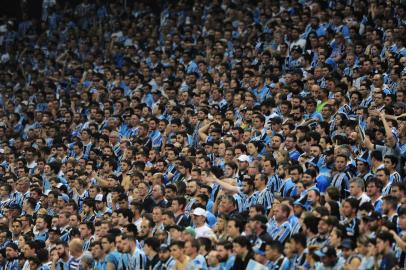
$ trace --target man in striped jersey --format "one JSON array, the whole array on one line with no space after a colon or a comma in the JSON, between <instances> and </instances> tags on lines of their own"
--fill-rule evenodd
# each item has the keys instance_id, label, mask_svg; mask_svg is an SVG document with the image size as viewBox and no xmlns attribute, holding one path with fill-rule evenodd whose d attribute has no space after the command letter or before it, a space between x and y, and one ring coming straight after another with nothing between
<instances>
[{"instance_id":1,"label":"man in striped jersey","mask_svg":"<svg viewBox=\"0 0 406 270\"><path fill-rule=\"evenodd\" d=\"M341 221L341 223L345 228L348 237L349 237L354 240L356 240L359 234L359 227L360 221L357 217L357 213L359 206L359 202L356 198L352 198L352 197L347 199L343 202L341 211L344 218L345 219Z\"/></svg>"},{"instance_id":2,"label":"man in striped jersey","mask_svg":"<svg viewBox=\"0 0 406 270\"><path fill-rule=\"evenodd\" d=\"M173 257L171 257L169 246L165 244L161 244L160 248L159 249L159 260L160 260L157 264L153 269L154 270L171 270L175 268L175 264L176 262Z\"/></svg>"},{"instance_id":3,"label":"man in striped jersey","mask_svg":"<svg viewBox=\"0 0 406 270\"><path fill-rule=\"evenodd\" d=\"M275 204L273 207L273 213L274 215L272 219L268 222L268 226L267 231L272 238L272 239L277 240L282 243L284 243L286 239L290 236L291 232L291 226L288 219L290 214L290 207L285 204Z\"/></svg>"},{"instance_id":4,"label":"man in striped jersey","mask_svg":"<svg viewBox=\"0 0 406 270\"><path fill-rule=\"evenodd\" d=\"M406 252L402 246L403 246L406 233L406 207L402 207L398 210L399 222L400 231L398 235L398 233L394 231L390 231L394 238L396 242L395 249L395 254L399 261L399 264L398 264L401 269L406 268Z\"/></svg>"},{"instance_id":5,"label":"man in striped jersey","mask_svg":"<svg viewBox=\"0 0 406 270\"><path fill-rule=\"evenodd\" d=\"M348 160L347 156L343 155L337 155L336 157L335 164L335 168L337 172L333 177L330 186L334 186L335 187L340 191L340 195L341 199L346 199L349 195L349 183L352 176L351 175L347 170L347 164Z\"/></svg>"},{"instance_id":6,"label":"man in striped jersey","mask_svg":"<svg viewBox=\"0 0 406 270\"><path fill-rule=\"evenodd\" d=\"M267 217L263 215L257 215L250 219L252 221L248 224L252 225L251 228L254 233L252 243L253 241L253 248L255 248L259 249L263 244L272 240L271 236L267 233L267 225L266 225L268 221Z\"/></svg>"},{"instance_id":7,"label":"man in striped jersey","mask_svg":"<svg viewBox=\"0 0 406 270\"><path fill-rule=\"evenodd\" d=\"M242 187L238 187L235 183L233 186L232 181L224 181L227 179L220 180L212 175L205 180L209 181L213 181L227 191L233 193L234 201L236 205L236 209L233 208L234 211L237 210L240 212L249 210L250 206L255 204L256 200L257 192L254 192L254 184L251 177L247 175L244 176L242 180ZM228 212L229 215L232 212ZM231 180L235 181L234 179Z\"/></svg>"},{"instance_id":8,"label":"man in striped jersey","mask_svg":"<svg viewBox=\"0 0 406 270\"><path fill-rule=\"evenodd\" d=\"M398 159L396 156L392 155L385 155L384 160L384 167L389 170L390 176L390 181L393 185L393 183L401 182L402 180L402 179L400 175L397 171L396 168L398 163Z\"/></svg>"},{"instance_id":9,"label":"man in striped jersey","mask_svg":"<svg viewBox=\"0 0 406 270\"><path fill-rule=\"evenodd\" d=\"M83 241L83 249L84 251L88 251L90 248L91 244L94 240L94 235L93 237L94 231L94 226L92 222L82 222L79 226L80 236Z\"/></svg>"},{"instance_id":10,"label":"man in striped jersey","mask_svg":"<svg viewBox=\"0 0 406 270\"><path fill-rule=\"evenodd\" d=\"M105 259L105 252L102 247L102 242L100 241L95 241L91 243L91 251L92 255L95 260L94 264L93 265L93 270L107 270L107 263ZM103 240L106 241L108 240Z\"/></svg>"},{"instance_id":11,"label":"man in striped jersey","mask_svg":"<svg viewBox=\"0 0 406 270\"><path fill-rule=\"evenodd\" d=\"M138 270L145 269L146 267L147 259L143 251L138 248L136 244L136 240L134 235L132 234L124 234L122 237L122 246L123 252L124 252L122 256L123 262L123 269L130 270Z\"/></svg>"},{"instance_id":12,"label":"man in striped jersey","mask_svg":"<svg viewBox=\"0 0 406 270\"><path fill-rule=\"evenodd\" d=\"M87 160L89 157L90 152L93 147L91 140L92 133L90 129L89 129L86 128L81 131L80 137L82 141L83 151L83 157Z\"/></svg>"},{"instance_id":13,"label":"man in striped jersey","mask_svg":"<svg viewBox=\"0 0 406 270\"><path fill-rule=\"evenodd\" d=\"M271 159L265 159L263 162L263 172L268 178L267 186L269 186L273 193L279 191L281 184L281 180L277 174L275 172L276 166L276 160L273 158L269 158Z\"/></svg>"},{"instance_id":14,"label":"man in striped jersey","mask_svg":"<svg viewBox=\"0 0 406 270\"><path fill-rule=\"evenodd\" d=\"M265 209L269 209L272 205L273 199L273 195L271 189L267 186L267 182L268 180L266 175L262 174L257 174L254 179L254 183L256 191L256 202L254 203L262 205Z\"/></svg>"},{"instance_id":15,"label":"man in striped jersey","mask_svg":"<svg viewBox=\"0 0 406 270\"><path fill-rule=\"evenodd\" d=\"M385 196L390 194L392 185L393 183L389 181L390 174L389 170L385 168L381 168L376 171L376 177L378 178L382 185L382 196Z\"/></svg>"},{"instance_id":16,"label":"man in striped jersey","mask_svg":"<svg viewBox=\"0 0 406 270\"><path fill-rule=\"evenodd\" d=\"M299 173L301 172L297 171L297 166L292 166L286 163L282 164L280 164L278 168L278 176L280 177L281 181L279 189L277 193L280 196L284 198L292 197L296 195L296 186L292 179L293 174L297 174L294 176L297 177L301 174Z\"/></svg>"},{"instance_id":17,"label":"man in striped jersey","mask_svg":"<svg viewBox=\"0 0 406 270\"><path fill-rule=\"evenodd\" d=\"M0 187L0 200L1 198L0 205L0 212L3 213L3 210L12 204L14 204L14 203L13 199L9 196L11 192L11 186L8 184L2 184Z\"/></svg>"},{"instance_id":18,"label":"man in striped jersey","mask_svg":"<svg viewBox=\"0 0 406 270\"><path fill-rule=\"evenodd\" d=\"M71 257L67 263L67 270L77 270L81 269L80 264L81 258L83 255L83 242L79 239L77 238L75 238L71 240L69 244L69 249Z\"/></svg>"}]
</instances>

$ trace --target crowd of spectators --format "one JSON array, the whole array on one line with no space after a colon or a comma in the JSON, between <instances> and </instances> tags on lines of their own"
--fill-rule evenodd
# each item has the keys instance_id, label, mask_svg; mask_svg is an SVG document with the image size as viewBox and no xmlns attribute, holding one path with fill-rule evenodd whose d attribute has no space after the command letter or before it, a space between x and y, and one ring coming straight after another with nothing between
<instances>
[{"instance_id":1,"label":"crowd of spectators","mask_svg":"<svg viewBox=\"0 0 406 270\"><path fill-rule=\"evenodd\" d=\"M406 6L404 1L362 0L252 0L148 1L66 0L43 0L41 18L31 17L23 0L21 18L0 16L0 270L139 270L189 270L200 269L230 270L243 269L386 270L406 268L406 49Z\"/></svg>"}]
</instances>

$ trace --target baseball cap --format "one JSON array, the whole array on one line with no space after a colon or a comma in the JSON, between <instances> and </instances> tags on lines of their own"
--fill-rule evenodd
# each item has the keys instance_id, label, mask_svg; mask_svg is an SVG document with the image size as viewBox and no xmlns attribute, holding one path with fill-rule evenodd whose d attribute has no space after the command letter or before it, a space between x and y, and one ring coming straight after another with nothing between
<instances>
[{"instance_id":1,"label":"baseball cap","mask_svg":"<svg viewBox=\"0 0 406 270\"><path fill-rule=\"evenodd\" d=\"M150 92L153 94L156 94L161 95L162 94L160 90L156 89L154 89Z\"/></svg>"},{"instance_id":2,"label":"baseball cap","mask_svg":"<svg viewBox=\"0 0 406 270\"><path fill-rule=\"evenodd\" d=\"M183 227L175 224L176 225L171 225L166 228L167 231L171 231L169 230L174 229L178 231L183 231L184 229Z\"/></svg>"},{"instance_id":3,"label":"baseball cap","mask_svg":"<svg viewBox=\"0 0 406 270\"><path fill-rule=\"evenodd\" d=\"M401 102L397 102L394 104L394 108L398 108L405 109L406 105L405 103Z\"/></svg>"},{"instance_id":4,"label":"baseball cap","mask_svg":"<svg viewBox=\"0 0 406 270\"><path fill-rule=\"evenodd\" d=\"M299 53L302 53L302 48L300 46L296 45L297 46L293 46L291 50L292 52L295 51Z\"/></svg>"},{"instance_id":5,"label":"baseball cap","mask_svg":"<svg viewBox=\"0 0 406 270\"><path fill-rule=\"evenodd\" d=\"M166 244L161 244L159 248L159 251L169 251L169 246Z\"/></svg>"},{"instance_id":6,"label":"baseball cap","mask_svg":"<svg viewBox=\"0 0 406 270\"><path fill-rule=\"evenodd\" d=\"M64 186L64 184L62 183L58 183L56 186L58 189Z\"/></svg>"},{"instance_id":7,"label":"baseball cap","mask_svg":"<svg viewBox=\"0 0 406 270\"><path fill-rule=\"evenodd\" d=\"M207 215L206 210L202 209L204 208L197 207L199 208L195 208L192 213L193 214L191 215L202 216L206 217Z\"/></svg>"},{"instance_id":8,"label":"baseball cap","mask_svg":"<svg viewBox=\"0 0 406 270\"><path fill-rule=\"evenodd\" d=\"M370 213L369 214L362 217L363 220L368 222L371 221L375 221L380 220L382 219L382 215L378 212L374 211ZM398 215L401 215L399 212Z\"/></svg>"},{"instance_id":9,"label":"baseball cap","mask_svg":"<svg viewBox=\"0 0 406 270\"><path fill-rule=\"evenodd\" d=\"M62 193L62 194L58 196L58 200L63 200L64 202L68 202L69 200L69 198L66 194Z\"/></svg>"},{"instance_id":10,"label":"baseball cap","mask_svg":"<svg viewBox=\"0 0 406 270\"><path fill-rule=\"evenodd\" d=\"M59 228L55 226L54 226L49 229L49 233L53 232L59 234L60 236L61 233Z\"/></svg>"},{"instance_id":11,"label":"baseball cap","mask_svg":"<svg viewBox=\"0 0 406 270\"><path fill-rule=\"evenodd\" d=\"M315 252L315 256L316 255L319 257L329 257L336 256L336 251L334 247L330 246L325 246Z\"/></svg>"},{"instance_id":12,"label":"baseball cap","mask_svg":"<svg viewBox=\"0 0 406 270\"><path fill-rule=\"evenodd\" d=\"M270 118L270 121L271 123L282 124L283 121L282 118L278 117L274 117Z\"/></svg>"},{"instance_id":13,"label":"baseball cap","mask_svg":"<svg viewBox=\"0 0 406 270\"><path fill-rule=\"evenodd\" d=\"M265 256L265 245L264 243L259 247L253 248L254 253L260 255Z\"/></svg>"},{"instance_id":14,"label":"baseball cap","mask_svg":"<svg viewBox=\"0 0 406 270\"><path fill-rule=\"evenodd\" d=\"M104 201L104 197L103 194L97 194L95 197L95 201L99 202L103 202Z\"/></svg>"},{"instance_id":15,"label":"baseball cap","mask_svg":"<svg viewBox=\"0 0 406 270\"><path fill-rule=\"evenodd\" d=\"M18 249L18 245L13 242L9 242L11 243L8 243L6 247L8 247L14 249L16 251L20 250Z\"/></svg>"},{"instance_id":16,"label":"baseball cap","mask_svg":"<svg viewBox=\"0 0 406 270\"><path fill-rule=\"evenodd\" d=\"M196 236L196 232L195 229L189 226L190 227L186 227L184 231L184 233L187 233L193 236L194 237Z\"/></svg>"},{"instance_id":17,"label":"baseball cap","mask_svg":"<svg viewBox=\"0 0 406 270\"><path fill-rule=\"evenodd\" d=\"M249 156L244 154L240 155L237 159L238 161L243 162L250 162L251 160Z\"/></svg>"},{"instance_id":18,"label":"baseball cap","mask_svg":"<svg viewBox=\"0 0 406 270\"><path fill-rule=\"evenodd\" d=\"M340 247L343 248L348 249L352 249L353 247L352 240L347 238L348 239L344 239L341 244Z\"/></svg>"}]
</instances>

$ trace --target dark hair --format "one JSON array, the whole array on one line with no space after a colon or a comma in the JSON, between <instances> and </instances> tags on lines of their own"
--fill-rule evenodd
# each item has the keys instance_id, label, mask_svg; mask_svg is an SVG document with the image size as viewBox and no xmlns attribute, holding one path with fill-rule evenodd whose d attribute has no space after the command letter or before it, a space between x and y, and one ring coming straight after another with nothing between
<instances>
[{"instance_id":1,"label":"dark hair","mask_svg":"<svg viewBox=\"0 0 406 270\"><path fill-rule=\"evenodd\" d=\"M312 233L317 234L318 232L318 224L320 219L317 217L313 215L311 215L304 218L303 222L306 226Z\"/></svg>"},{"instance_id":2,"label":"dark hair","mask_svg":"<svg viewBox=\"0 0 406 270\"><path fill-rule=\"evenodd\" d=\"M384 172L386 176L390 176L390 171L386 168L380 168L379 170L378 168L376 172L383 171Z\"/></svg>"},{"instance_id":3,"label":"dark hair","mask_svg":"<svg viewBox=\"0 0 406 270\"><path fill-rule=\"evenodd\" d=\"M389 241L389 242L391 246L394 241L394 239L391 233L387 231L381 231L377 234L376 238L379 239L380 239L385 242L388 241Z\"/></svg>"},{"instance_id":4,"label":"dark hair","mask_svg":"<svg viewBox=\"0 0 406 270\"><path fill-rule=\"evenodd\" d=\"M178 196L176 197L171 201L174 202L172 201L177 201L179 205L182 205L182 210L186 205L186 201L185 197Z\"/></svg>"},{"instance_id":5,"label":"dark hair","mask_svg":"<svg viewBox=\"0 0 406 270\"><path fill-rule=\"evenodd\" d=\"M301 233L296 233L298 234L293 234L291 237L292 240L299 244L304 248L307 246L306 236L305 235Z\"/></svg>"},{"instance_id":6,"label":"dark hair","mask_svg":"<svg viewBox=\"0 0 406 270\"><path fill-rule=\"evenodd\" d=\"M94 226L92 222L83 222L80 224L86 225L89 230L90 230L92 234L94 234L95 230Z\"/></svg>"},{"instance_id":7,"label":"dark hair","mask_svg":"<svg viewBox=\"0 0 406 270\"><path fill-rule=\"evenodd\" d=\"M377 188L381 191L382 191L383 185L382 183L378 178L374 177L370 177L367 181L366 185L367 187L370 183L374 183Z\"/></svg>"},{"instance_id":8,"label":"dark hair","mask_svg":"<svg viewBox=\"0 0 406 270\"><path fill-rule=\"evenodd\" d=\"M158 239L153 237L148 237L150 238L145 239L144 244L149 246L150 247L156 252L158 252L160 244Z\"/></svg>"},{"instance_id":9,"label":"dark hair","mask_svg":"<svg viewBox=\"0 0 406 270\"><path fill-rule=\"evenodd\" d=\"M382 152L378 150L375 150L371 152L370 155L371 159L373 158L377 160L378 161L382 161L383 159Z\"/></svg>"},{"instance_id":10,"label":"dark hair","mask_svg":"<svg viewBox=\"0 0 406 270\"><path fill-rule=\"evenodd\" d=\"M398 202L398 198L392 195L388 195L383 197L383 201L384 201L389 204L390 204L391 208L395 210L396 209L397 209Z\"/></svg>"},{"instance_id":11,"label":"dark hair","mask_svg":"<svg viewBox=\"0 0 406 270\"><path fill-rule=\"evenodd\" d=\"M225 240L221 241L218 243L217 242L217 246L225 246L223 247L227 250L232 250L233 248L233 246L231 242L229 241L223 241Z\"/></svg>"},{"instance_id":12,"label":"dark hair","mask_svg":"<svg viewBox=\"0 0 406 270\"><path fill-rule=\"evenodd\" d=\"M208 251L212 250L212 240L208 238L204 237L200 237L199 239L198 237L198 240L200 244L200 246L203 246L206 251Z\"/></svg>"},{"instance_id":13,"label":"dark hair","mask_svg":"<svg viewBox=\"0 0 406 270\"><path fill-rule=\"evenodd\" d=\"M354 209L358 210L359 205L359 201L355 198L348 198L344 201L348 203L349 203L352 209Z\"/></svg>"},{"instance_id":14,"label":"dark hair","mask_svg":"<svg viewBox=\"0 0 406 270\"><path fill-rule=\"evenodd\" d=\"M340 206L338 202L336 201L330 201L326 203L329 204L331 211L330 210L330 215L333 216L338 217L336 218L340 219Z\"/></svg>"},{"instance_id":15,"label":"dark hair","mask_svg":"<svg viewBox=\"0 0 406 270\"><path fill-rule=\"evenodd\" d=\"M284 246L281 242L274 240L272 241L271 241L267 243L266 244L266 245L271 247L271 249L275 250L280 254L284 253L283 252Z\"/></svg>"},{"instance_id":16,"label":"dark hair","mask_svg":"<svg viewBox=\"0 0 406 270\"><path fill-rule=\"evenodd\" d=\"M398 162L398 158L396 156L392 155L385 155L384 158L385 160L385 158L390 159L391 163L395 165L395 167Z\"/></svg>"},{"instance_id":17,"label":"dark hair","mask_svg":"<svg viewBox=\"0 0 406 270\"><path fill-rule=\"evenodd\" d=\"M101 241L97 240L92 242L91 242L90 246L91 248L98 245L101 249L103 249L102 246Z\"/></svg>"},{"instance_id":18,"label":"dark hair","mask_svg":"<svg viewBox=\"0 0 406 270\"><path fill-rule=\"evenodd\" d=\"M337 201L339 201L340 197L340 192L336 187L330 186L326 189L326 192L332 200Z\"/></svg>"},{"instance_id":19,"label":"dark hair","mask_svg":"<svg viewBox=\"0 0 406 270\"><path fill-rule=\"evenodd\" d=\"M246 236L240 236L236 237L233 241L233 243L239 244L242 247L246 247L249 251L251 248L251 244L249 240Z\"/></svg>"},{"instance_id":20,"label":"dark hair","mask_svg":"<svg viewBox=\"0 0 406 270\"><path fill-rule=\"evenodd\" d=\"M265 209L263 205L259 204L254 204L256 205L251 205L250 208L255 208L256 211L262 213L260 214L265 214Z\"/></svg>"},{"instance_id":21,"label":"dark hair","mask_svg":"<svg viewBox=\"0 0 406 270\"><path fill-rule=\"evenodd\" d=\"M200 247L200 243L198 239L193 239L189 241L192 247L196 248L196 251L199 252Z\"/></svg>"},{"instance_id":22,"label":"dark hair","mask_svg":"<svg viewBox=\"0 0 406 270\"><path fill-rule=\"evenodd\" d=\"M174 241L170 243L170 247L175 246L177 246L182 249L183 247L184 249L184 242L182 241Z\"/></svg>"},{"instance_id":23,"label":"dark hair","mask_svg":"<svg viewBox=\"0 0 406 270\"><path fill-rule=\"evenodd\" d=\"M125 209L124 207L123 209L119 209L117 212L118 214L122 214L124 218L128 218L128 220L131 224L134 216L134 215L130 209Z\"/></svg>"}]
</instances>

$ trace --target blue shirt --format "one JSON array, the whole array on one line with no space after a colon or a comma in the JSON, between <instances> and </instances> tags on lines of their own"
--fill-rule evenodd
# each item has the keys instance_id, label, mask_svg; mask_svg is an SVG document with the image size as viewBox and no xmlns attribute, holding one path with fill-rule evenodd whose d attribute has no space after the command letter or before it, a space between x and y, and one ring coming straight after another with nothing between
<instances>
[{"instance_id":1,"label":"blue shirt","mask_svg":"<svg viewBox=\"0 0 406 270\"><path fill-rule=\"evenodd\" d=\"M205 258L201 255L197 255L194 259L189 261L186 266L186 270L204 269L208 268L207 267Z\"/></svg>"},{"instance_id":2,"label":"blue shirt","mask_svg":"<svg viewBox=\"0 0 406 270\"><path fill-rule=\"evenodd\" d=\"M104 260L98 260L94 263L93 270L107 270L107 262L104 258Z\"/></svg>"},{"instance_id":3,"label":"blue shirt","mask_svg":"<svg viewBox=\"0 0 406 270\"><path fill-rule=\"evenodd\" d=\"M46 231L47 232L39 233L35 236L35 240L37 240L46 241L48 238L48 232Z\"/></svg>"},{"instance_id":4,"label":"blue shirt","mask_svg":"<svg viewBox=\"0 0 406 270\"><path fill-rule=\"evenodd\" d=\"M273 192L278 192L282 183L282 181L279 176L275 175L271 175L273 176L269 176L268 179L267 185L271 190Z\"/></svg>"},{"instance_id":5,"label":"blue shirt","mask_svg":"<svg viewBox=\"0 0 406 270\"><path fill-rule=\"evenodd\" d=\"M73 257L71 257L67 263L68 267L69 270L79 270L83 269L80 265L80 258L76 259Z\"/></svg>"},{"instance_id":6,"label":"blue shirt","mask_svg":"<svg viewBox=\"0 0 406 270\"><path fill-rule=\"evenodd\" d=\"M264 209L268 209L272 206L273 198L273 194L270 188L268 187L267 187L261 191L256 191L255 197L256 201L255 203L258 204L262 205L264 208Z\"/></svg>"},{"instance_id":7,"label":"blue shirt","mask_svg":"<svg viewBox=\"0 0 406 270\"><path fill-rule=\"evenodd\" d=\"M297 150L292 150L294 151L290 151L289 154L289 158L294 160L298 160L299 156L300 156L300 152Z\"/></svg>"},{"instance_id":8,"label":"blue shirt","mask_svg":"<svg viewBox=\"0 0 406 270\"><path fill-rule=\"evenodd\" d=\"M123 265L122 254L117 251L112 251L107 255L105 259L107 263L110 263L114 265L116 270L123 269Z\"/></svg>"},{"instance_id":9,"label":"blue shirt","mask_svg":"<svg viewBox=\"0 0 406 270\"><path fill-rule=\"evenodd\" d=\"M267 230L268 234L273 238L271 239L277 240L282 243L290 236L291 232L291 226L289 222L290 221L286 221L280 225L279 226L277 222L275 219L271 219L269 223L267 224L268 226Z\"/></svg>"},{"instance_id":10,"label":"blue shirt","mask_svg":"<svg viewBox=\"0 0 406 270\"><path fill-rule=\"evenodd\" d=\"M162 138L161 133L157 130L153 131L147 136L151 139L152 144L152 148L157 148L161 147L163 139Z\"/></svg>"},{"instance_id":11,"label":"blue shirt","mask_svg":"<svg viewBox=\"0 0 406 270\"><path fill-rule=\"evenodd\" d=\"M7 261L3 269L8 270L20 270L21 268L19 266L18 261L16 258L15 260L9 261Z\"/></svg>"},{"instance_id":12,"label":"blue shirt","mask_svg":"<svg viewBox=\"0 0 406 270\"><path fill-rule=\"evenodd\" d=\"M319 190L321 192L325 192L328 187L330 184L329 180L326 176L320 175L318 177L317 175L315 182L316 182L316 186Z\"/></svg>"},{"instance_id":13,"label":"blue shirt","mask_svg":"<svg viewBox=\"0 0 406 270\"><path fill-rule=\"evenodd\" d=\"M122 254L123 266L124 269L140 270L146 268L147 259L146 256L143 251L137 248L136 248L133 254L128 253Z\"/></svg>"},{"instance_id":14,"label":"blue shirt","mask_svg":"<svg viewBox=\"0 0 406 270\"><path fill-rule=\"evenodd\" d=\"M264 101L269 93L269 88L265 85L259 90L259 92L257 88L252 91L253 93L256 97L257 102L261 103L262 102Z\"/></svg>"},{"instance_id":15,"label":"blue shirt","mask_svg":"<svg viewBox=\"0 0 406 270\"><path fill-rule=\"evenodd\" d=\"M293 181L289 178L287 179L282 181L282 183L279 192L281 196L285 198L287 197L291 197L295 196L297 192L296 190L296 186Z\"/></svg>"},{"instance_id":16,"label":"blue shirt","mask_svg":"<svg viewBox=\"0 0 406 270\"><path fill-rule=\"evenodd\" d=\"M226 262L222 262L220 265L222 270L229 270L233 267L235 260L235 256L231 255L233 256L229 256Z\"/></svg>"}]
</instances>

